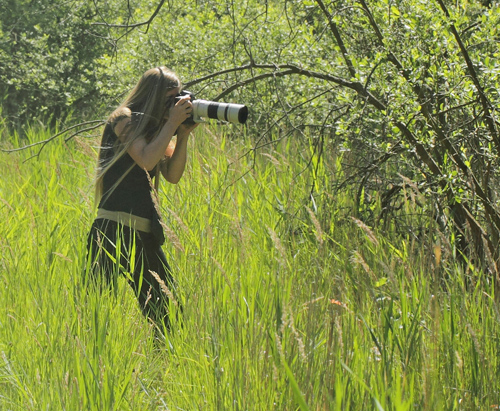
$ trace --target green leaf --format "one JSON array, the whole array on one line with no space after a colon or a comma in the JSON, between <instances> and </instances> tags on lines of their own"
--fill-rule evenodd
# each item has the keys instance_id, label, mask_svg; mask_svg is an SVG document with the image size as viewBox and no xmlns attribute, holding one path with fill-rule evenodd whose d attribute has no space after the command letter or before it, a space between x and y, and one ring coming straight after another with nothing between
<instances>
[{"instance_id":1,"label":"green leaf","mask_svg":"<svg viewBox=\"0 0 500 411\"><path fill-rule=\"evenodd\" d=\"M288 378L292 387L292 390L294 394L295 399L298 404L301 411L306 411L310 410L306 403L302 393L295 379L293 374L284 357L282 357L282 361Z\"/></svg>"}]
</instances>

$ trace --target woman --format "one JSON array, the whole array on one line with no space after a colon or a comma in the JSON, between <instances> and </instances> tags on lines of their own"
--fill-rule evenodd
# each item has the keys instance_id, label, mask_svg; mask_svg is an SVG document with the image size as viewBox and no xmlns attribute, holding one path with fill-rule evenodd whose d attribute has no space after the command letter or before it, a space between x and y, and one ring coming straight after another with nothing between
<instances>
[{"instance_id":1,"label":"woman","mask_svg":"<svg viewBox=\"0 0 500 411\"><path fill-rule=\"evenodd\" d=\"M99 202L97 215L88 237L88 245L91 279L112 285L120 273L125 275L135 292L144 315L154 321L158 327L168 327L168 303L174 288L169 266L161 247L164 241L163 230L156 200L156 191L161 174L168 182L176 184L182 176L185 169L188 137L197 124L183 124L192 113L192 104L188 96L176 98L181 89L181 83L173 72L164 67L147 70L125 100L110 116L104 128L99 156L96 186L96 197ZM176 134L176 143L171 142Z\"/></svg>"}]
</instances>

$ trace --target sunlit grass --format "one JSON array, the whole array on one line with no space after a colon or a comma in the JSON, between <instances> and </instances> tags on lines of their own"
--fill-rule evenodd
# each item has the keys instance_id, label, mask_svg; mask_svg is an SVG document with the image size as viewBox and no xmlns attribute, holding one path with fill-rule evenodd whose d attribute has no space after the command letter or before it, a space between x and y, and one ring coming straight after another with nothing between
<instances>
[{"instance_id":1,"label":"sunlit grass","mask_svg":"<svg viewBox=\"0 0 500 411\"><path fill-rule=\"evenodd\" d=\"M248 140L229 140L223 130L213 128L198 132L190 144L189 164L184 177L177 186L162 185L161 206L168 228L165 248L181 291L183 326L176 324L164 343L155 342L151 326L144 320L125 281L119 282L116 292L99 295L82 291L86 235L94 216L92 183L96 141L83 139L48 144L37 158L24 162L32 153L0 154L0 167L4 171L0 186L0 409L42 410L189 410L198 409L273 410L365 410L494 409L499 403L499 314L493 289L485 275L470 269L467 278L448 260L437 261L425 244L377 233L345 212L353 197L349 191L336 195L329 190L340 169L316 161L313 174L306 167L311 153L291 140L253 152ZM44 140L50 133L37 130L30 135L31 141ZM13 138L3 146L19 146L18 138Z\"/></svg>"}]
</instances>

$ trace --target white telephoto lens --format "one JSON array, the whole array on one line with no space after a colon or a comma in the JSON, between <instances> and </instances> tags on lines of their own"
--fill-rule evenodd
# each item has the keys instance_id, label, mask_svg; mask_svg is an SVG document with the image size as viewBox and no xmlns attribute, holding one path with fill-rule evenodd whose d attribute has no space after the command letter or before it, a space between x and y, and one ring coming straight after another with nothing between
<instances>
[{"instance_id":1,"label":"white telephoto lens","mask_svg":"<svg viewBox=\"0 0 500 411\"><path fill-rule=\"evenodd\" d=\"M239 104L221 103L204 100L193 100L193 113L195 119L202 118L209 118L234 123L245 123L248 115L248 110L246 106Z\"/></svg>"}]
</instances>

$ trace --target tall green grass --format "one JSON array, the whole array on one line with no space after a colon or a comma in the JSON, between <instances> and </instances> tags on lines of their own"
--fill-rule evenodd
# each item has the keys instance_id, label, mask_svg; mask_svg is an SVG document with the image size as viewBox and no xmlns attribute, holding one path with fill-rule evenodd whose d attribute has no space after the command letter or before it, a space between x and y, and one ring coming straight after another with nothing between
<instances>
[{"instance_id":1,"label":"tall green grass","mask_svg":"<svg viewBox=\"0 0 500 411\"><path fill-rule=\"evenodd\" d=\"M0 410L353 410L455 410L499 408L499 314L493 288L486 276L470 267L466 274L455 268L449 258L438 259L428 251L433 245L375 232L347 214L353 193L332 194L329 187L342 172L340 162L334 165L313 157L313 167L307 168L313 152L292 139L254 151L248 141L228 139L224 130L206 127L191 140L188 169L178 186L162 185L161 206L168 228L165 248L178 283L184 308L182 326L176 323L164 342L157 342L151 325L142 317L132 292L123 280L115 291L101 295L82 292L86 235L94 216L92 183L97 141L86 139L49 143L37 158L24 162L32 153L0 153L0 316ZM29 135L30 141L44 140L50 133L38 130ZM22 143L13 135L2 147L15 147ZM442 243L444 257L449 246Z\"/></svg>"}]
</instances>

